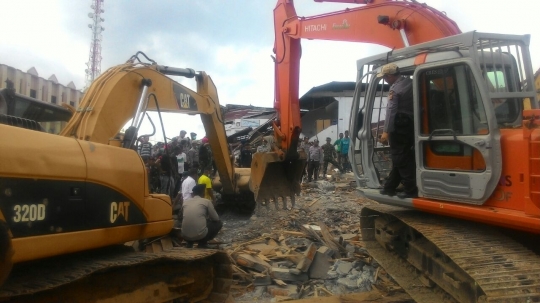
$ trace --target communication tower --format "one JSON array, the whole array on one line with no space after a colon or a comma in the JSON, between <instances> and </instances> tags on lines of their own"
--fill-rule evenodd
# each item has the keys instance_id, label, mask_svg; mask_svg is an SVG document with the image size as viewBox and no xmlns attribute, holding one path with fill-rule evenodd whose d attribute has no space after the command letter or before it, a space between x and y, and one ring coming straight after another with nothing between
<instances>
[{"instance_id":1,"label":"communication tower","mask_svg":"<svg viewBox=\"0 0 540 303\"><path fill-rule=\"evenodd\" d=\"M86 74L86 89L90 86L94 79L100 75L101 71L101 49L102 33L105 29L102 25L105 19L101 17L101 14L104 13L104 0L92 0L90 8L93 10L89 13L88 12L88 17L92 19L92 23L88 25L92 32L92 39L90 48L89 59L87 66L88 68L85 70Z\"/></svg>"}]
</instances>

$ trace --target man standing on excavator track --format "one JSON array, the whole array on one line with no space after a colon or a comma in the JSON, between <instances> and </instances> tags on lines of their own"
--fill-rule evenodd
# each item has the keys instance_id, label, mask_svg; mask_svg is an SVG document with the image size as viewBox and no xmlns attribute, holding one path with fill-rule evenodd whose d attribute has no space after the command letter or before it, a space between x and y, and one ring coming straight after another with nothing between
<instances>
[{"instance_id":1,"label":"man standing on excavator track","mask_svg":"<svg viewBox=\"0 0 540 303\"><path fill-rule=\"evenodd\" d=\"M404 186L404 191L397 194L398 198L411 198L417 196L415 155L414 148L414 138L413 97L412 80L401 75L399 68L396 64L391 63L382 67L381 72L376 76L383 78L387 83L391 85L388 95L388 100L384 128L379 142L385 145L389 143L392 161L392 169L384 186L380 193L384 195L392 196L396 194L396 189L401 182Z\"/></svg>"}]
</instances>

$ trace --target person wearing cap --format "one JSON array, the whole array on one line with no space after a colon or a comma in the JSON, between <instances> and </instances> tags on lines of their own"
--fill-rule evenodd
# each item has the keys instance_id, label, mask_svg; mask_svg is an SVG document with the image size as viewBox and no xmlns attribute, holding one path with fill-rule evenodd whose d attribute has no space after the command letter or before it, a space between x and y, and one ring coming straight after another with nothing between
<instances>
[{"instance_id":1,"label":"person wearing cap","mask_svg":"<svg viewBox=\"0 0 540 303\"><path fill-rule=\"evenodd\" d=\"M198 248L207 248L207 242L215 237L221 229L223 225L212 203L207 199L203 198L205 190L205 184L200 184L193 187L192 192L192 198L185 200L182 207L183 214L181 235L187 243L186 247L192 249L194 242L198 242Z\"/></svg>"},{"instance_id":2,"label":"person wearing cap","mask_svg":"<svg viewBox=\"0 0 540 303\"><path fill-rule=\"evenodd\" d=\"M399 68L396 64L391 63L382 67L381 71L376 76L381 77L391 86L388 95L385 123L381 137L379 141L384 145L390 144L390 148L392 163L392 169L386 182L380 194L392 196L396 194L396 189L402 182L404 186L404 191L397 194L399 198L411 198L417 196L415 155L414 150L414 124L413 95L412 80L406 77L401 76Z\"/></svg>"},{"instance_id":3,"label":"person wearing cap","mask_svg":"<svg viewBox=\"0 0 540 303\"><path fill-rule=\"evenodd\" d=\"M193 132L190 133L191 141L195 141L197 136L197 133Z\"/></svg>"},{"instance_id":4,"label":"person wearing cap","mask_svg":"<svg viewBox=\"0 0 540 303\"><path fill-rule=\"evenodd\" d=\"M338 168L341 173L343 173L343 170L341 166L337 163L335 159L336 155L336 151L332 143L331 142L331 138L327 136L326 140L326 144L322 145L323 155L323 177L325 177L327 172L328 164L330 163L334 165L334 167Z\"/></svg>"}]
</instances>

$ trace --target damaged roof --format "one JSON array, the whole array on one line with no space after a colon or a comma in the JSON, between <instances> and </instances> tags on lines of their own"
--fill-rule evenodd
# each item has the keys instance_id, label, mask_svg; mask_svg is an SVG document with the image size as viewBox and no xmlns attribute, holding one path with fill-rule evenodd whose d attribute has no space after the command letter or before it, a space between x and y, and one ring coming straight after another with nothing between
<instances>
[{"instance_id":1,"label":"damaged roof","mask_svg":"<svg viewBox=\"0 0 540 303\"><path fill-rule=\"evenodd\" d=\"M257 107L253 106L228 104L225 107L224 117L225 123L232 122L236 119L241 119L254 118L256 117L260 119L265 119L274 114L275 110L272 108Z\"/></svg>"},{"instance_id":2,"label":"damaged roof","mask_svg":"<svg viewBox=\"0 0 540 303\"><path fill-rule=\"evenodd\" d=\"M340 82L334 81L318 86L314 87L301 97L299 101L300 107L302 109L309 110L318 108L326 106L336 101L335 97L351 97L353 96L356 84L355 82Z\"/></svg>"}]
</instances>

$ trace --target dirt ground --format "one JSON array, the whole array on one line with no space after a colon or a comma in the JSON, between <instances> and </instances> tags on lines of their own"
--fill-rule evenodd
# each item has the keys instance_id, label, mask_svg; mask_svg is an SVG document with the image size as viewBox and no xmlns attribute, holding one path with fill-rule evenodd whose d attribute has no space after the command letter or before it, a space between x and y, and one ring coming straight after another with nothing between
<instances>
[{"instance_id":1,"label":"dirt ground","mask_svg":"<svg viewBox=\"0 0 540 303\"><path fill-rule=\"evenodd\" d=\"M356 188L353 174L349 174L337 175L326 180L302 184L302 191L293 208L288 202L288 210L276 209L272 206L259 208L252 214L243 214L220 208L220 217L224 224L222 231L218 235L216 241L220 242L220 248L228 251L234 264L235 278L230 291L237 302L278 302L299 299L309 300L318 297L338 297L363 292L371 302L388 302L389 296L394 298L393 302L413 302L373 259L367 255L367 251L362 248L360 230L360 209L375 202L363 197ZM334 271L341 265L352 267L350 272L332 276L332 266L328 267L330 276L323 279L313 279L310 271L308 280L300 281L282 281L270 273L278 265L282 267L283 259L279 259L280 254L279 249L293 247L294 251L287 250L287 254L307 255L308 244L290 244L298 242L308 241L318 248L336 244L345 249L334 254L329 263L334 265ZM261 262L270 266L259 270L255 267L246 266L242 263L236 262L243 251L257 258L262 258ZM261 245L282 245L276 250L279 255L263 253L248 245L254 243ZM312 228L322 227L328 230L332 239L315 236L310 238L305 227ZM289 262L288 266L292 272L301 266ZM268 278L266 283L256 282ZM357 278L364 275L365 281ZM300 273L307 276L307 271ZM351 276L354 271L357 276ZM353 281L351 286L348 281Z\"/></svg>"}]
</instances>

